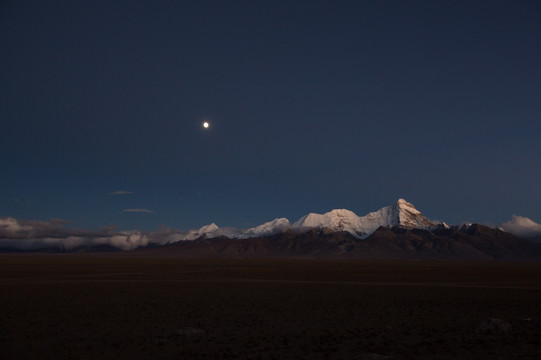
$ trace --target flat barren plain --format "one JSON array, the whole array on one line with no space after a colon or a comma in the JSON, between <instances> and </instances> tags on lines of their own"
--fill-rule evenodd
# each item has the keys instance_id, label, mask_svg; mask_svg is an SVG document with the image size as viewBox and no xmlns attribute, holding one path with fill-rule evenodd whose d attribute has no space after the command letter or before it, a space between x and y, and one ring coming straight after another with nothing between
<instances>
[{"instance_id":1,"label":"flat barren plain","mask_svg":"<svg viewBox=\"0 0 541 360\"><path fill-rule=\"evenodd\" d=\"M380 261L270 260L195 260L149 257L125 253L116 254L0 255L0 359L378 359L541 359L541 263Z\"/></svg>"}]
</instances>

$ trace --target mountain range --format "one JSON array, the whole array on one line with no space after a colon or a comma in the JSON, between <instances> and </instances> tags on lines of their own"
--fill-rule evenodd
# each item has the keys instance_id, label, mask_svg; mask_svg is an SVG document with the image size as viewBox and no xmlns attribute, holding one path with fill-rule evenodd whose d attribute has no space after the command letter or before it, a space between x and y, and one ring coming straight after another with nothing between
<instances>
[{"instance_id":1,"label":"mountain range","mask_svg":"<svg viewBox=\"0 0 541 360\"><path fill-rule=\"evenodd\" d=\"M412 204L403 199L398 199L394 204L360 217L347 209L336 209L324 214L309 213L292 223L287 218L279 218L248 229L220 227L213 223L186 232L165 228L149 233L136 230L128 231L90 231L64 228L61 223L51 222L18 220L13 218L0 218L0 251L52 251L73 252L134 250L133 254L185 257L274 258L334 258L357 259L431 259L454 260L508 260L512 261L541 260L541 242L535 242L541 233L541 225L527 218L516 216L496 229L478 224L449 225L445 223L428 219Z\"/></svg>"},{"instance_id":2,"label":"mountain range","mask_svg":"<svg viewBox=\"0 0 541 360\"><path fill-rule=\"evenodd\" d=\"M166 245L137 249L137 253L183 257L269 258L399 259L476 260L537 261L541 260L541 244L517 236L498 228L494 229L480 224L466 224L450 226L442 222L431 221L406 200L400 198L396 203L364 216L358 216L349 210L338 209L322 214L309 213L293 223L282 217L247 230L239 230L228 228L222 229L213 224L189 232L186 237L186 241L177 241Z\"/></svg>"},{"instance_id":3,"label":"mountain range","mask_svg":"<svg viewBox=\"0 0 541 360\"><path fill-rule=\"evenodd\" d=\"M346 209L336 209L324 214L309 213L292 224L285 218L278 218L258 226L246 230L227 228L222 229L213 223L196 230L189 231L184 240L194 240L201 237L212 238L222 236L230 238L241 239L270 236L290 230L300 234L313 229L325 229L329 232L345 232L358 239L366 238L380 227L384 226L422 229L426 230L448 225L442 223L432 222L418 211L414 205L401 198L396 203L361 217Z\"/></svg>"}]
</instances>

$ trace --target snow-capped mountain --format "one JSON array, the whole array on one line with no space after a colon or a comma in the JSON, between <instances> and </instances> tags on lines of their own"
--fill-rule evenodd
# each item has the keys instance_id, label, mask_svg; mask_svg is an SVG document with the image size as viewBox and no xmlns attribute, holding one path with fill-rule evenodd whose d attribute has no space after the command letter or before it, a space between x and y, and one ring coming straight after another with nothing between
<instances>
[{"instance_id":1,"label":"snow-capped mountain","mask_svg":"<svg viewBox=\"0 0 541 360\"><path fill-rule=\"evenodd\" d=\"M241 229L229 227L221 228L214 223L204 226L199 229L190 230L184 237L178 240L193 240L201 238L213 238L223 236L233 239L241 239L271 236L285 231L291 227L289 220L285 218L278 218L273 220L252 228L246 229Z\"/></svg>"},{"instance_id":2,"label":"snow-capped mountain","mask_svg":"<svg viewBox=\"0 0 541 360\"><path fill-rule=\"evenodd\" d=\"M347 232L357 237L363 235L363 225L360 220L361 218L351 211L344 209L336 209L324 214L310 213L302 217L291 226L291 229L297 232L302 233L314 229L321 229L325 228L337 232Z\"/></svg>"},{"instance_id":3,"label":"snow-capped mountain","mask_svg":"<svg viewBox=\"0 0 541 360\"><path fill-rule=\"evenodd\" d=\"M183 240L194 240L203 237L213 237L220 236L216 234L218 233L219 227L214 223L210 223L212 224L206 225L204 226L199 229L195 230L191 230L187 233L185 239Z\"/></svg>"},{"instance_id":4,"label":"snow-capped mountain","mask_svg":"<svg viewBox=\"0 0 541 360\"><path fill-rule=\"evenodd\" d=\"M334 231L347 232L358 238L366 237L375 231L381 226L394 226L412 229L413 228L428 229L437 225L426 218L410 203L400 198L394 205L385 207L379 210L360 217L348 210L342 209L329 212L322 215L312 213L305 216L300 219L292 225L292 229L300 232L316 228L327 228Z\"/></svg>"},{"instance_id":5,"label":"snow-capped mountain","mask_svg":"<svg viewBox=\"0 0 541 360\"><path fill-rule=\"evenodd\" d=\"M301 233L314 229L326 229L332 232L346 232L357 238L365 238L382 226L399 227L410 229L416 228L421 229L429 229L438 225L425 217L410 203L403 199L399 199L395 204L383 208L379 210L360 217L353 212L345 209L336 209L324 214L310 213L302 217L292 224L285 218L278 218L247 230L229 228L227 232L213 223L196 230L191 230L184 240L192 240L202 237L209 238L223 236L241 239L270 236L290 230Z\"/></svg>"},{"instance_id":6,"label":"snow-capped mountain","mask_svg":"<svg viewBox=\"0 0 541 360\"><path fill-rule=\"evenodd\" d=\"M431 221L420 213L414 205L403 199L399 199L394 205L382 208L378 211L369 214L361 218L360 219L364 226L364 228L367 233L371 233L381 226L394 226L411 229L429 229L439 224Z\"/></svg>"},{"instance_id":7,"label":"snow-capped mountain","mask_svg":"<svg viewBox=\"0 0 541 360\"><path fill-rule=\"evenodd\" d=\"M244 231L236 237L241 238L262 237L269 236L284 232L289 229L291 225L288 219L284 218L278 218L271 221L267 222L263 224L249 229Z\"/></svg>"}]
</instances>

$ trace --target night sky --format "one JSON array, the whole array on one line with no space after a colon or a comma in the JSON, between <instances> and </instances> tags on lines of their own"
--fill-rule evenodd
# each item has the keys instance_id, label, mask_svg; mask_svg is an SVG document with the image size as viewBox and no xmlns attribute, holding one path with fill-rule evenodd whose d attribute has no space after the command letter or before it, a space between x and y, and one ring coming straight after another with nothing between
<instances>
[{"instance_id":1,"label":"night sky","mask_svg":"<svg viewBox=\"0 0 541 360\"><path fill-rule=\"evenodd\" d=\"M429 218L454 223L469 221L496 224L518 214L541 222L541 4L537 1L62 1L34 1L2 1L0 5L0 124L0 216L34 220L64 219L77 228L96 228L114 223L123 229L157 229L161 224L180 229L196 228L212 222L222 226L251 227L280 216L294 221L309 212L321 213L343 207L362 216L405 197Z\"/></svg>"}]
</instances>

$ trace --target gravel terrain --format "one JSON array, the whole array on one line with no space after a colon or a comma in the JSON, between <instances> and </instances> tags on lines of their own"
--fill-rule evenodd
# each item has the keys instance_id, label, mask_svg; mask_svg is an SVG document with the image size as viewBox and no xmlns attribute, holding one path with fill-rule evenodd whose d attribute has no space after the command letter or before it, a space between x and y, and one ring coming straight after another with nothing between
<instances>
[{"instance_id":1,"label":"gravel terrain","mask_svg":"<svg viewBox=\"0 0 541 360\"><path fill-rule=\"evenodd\" d=\"M0 255L0 359L386 359L541 359L541 264L535 263L308 260L193 260L115 254L60 255Z\"/></svg>"}]
</instances>

